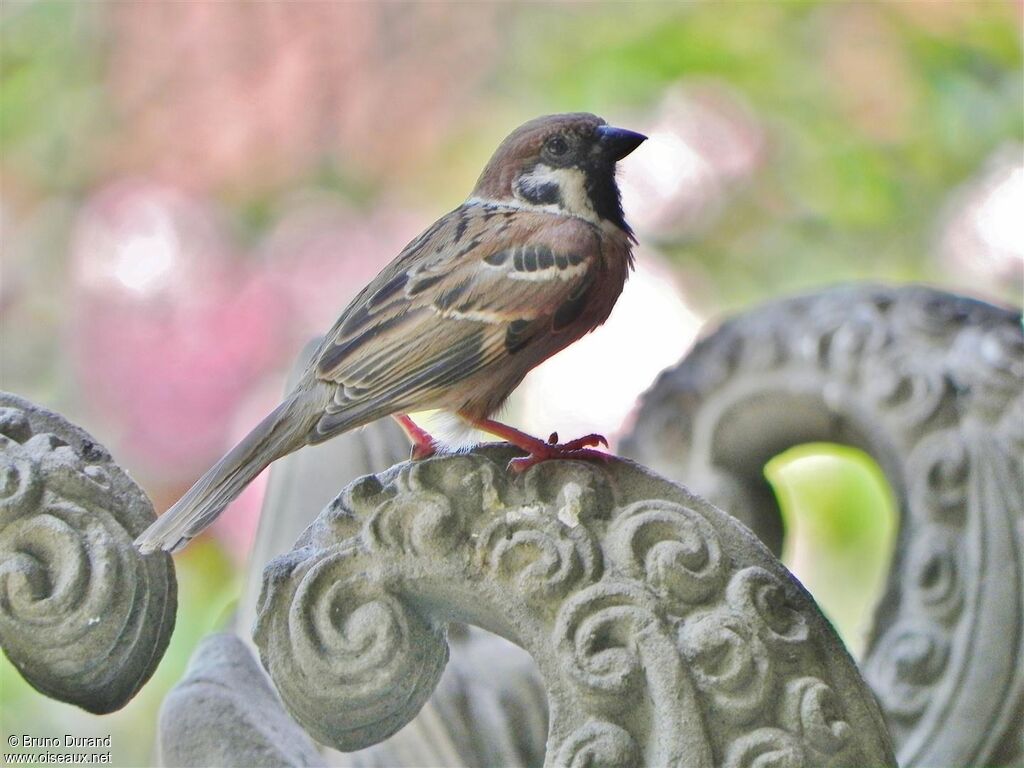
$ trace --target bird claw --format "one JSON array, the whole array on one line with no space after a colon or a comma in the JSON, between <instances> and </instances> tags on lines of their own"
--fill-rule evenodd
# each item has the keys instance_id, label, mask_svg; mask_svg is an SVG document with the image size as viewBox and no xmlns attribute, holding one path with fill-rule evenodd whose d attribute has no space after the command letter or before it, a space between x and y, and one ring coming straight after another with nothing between
<instances>
[{"instance_id":1,"label":"bird claw","mask_svg":"<svg viewBox=\"0 0 1024 768\"><path fill-rule=\"evenodd\" d=\"M520 474L535 465L550 460L589 460L606 462L610 458L609 454L596 450L591 450L590 446L603 445L608 448L608 442L602 435L592 434L561 444L548 444L524 457L518 457L511 460L508 464L508 470Z\"/></svg>"},{"instance_id":2,"label":"bird claw","mask_svg":"<svg viewBox=\"0 0 1024 768\"><path fill-rule=\"evenodd\" d=\"M594 433L584 436L563 444L559 446L562 451L575 451L584 448L602 445L608 449L609 444L606 438L602 435Z\"/></svg>"}]
</instances>

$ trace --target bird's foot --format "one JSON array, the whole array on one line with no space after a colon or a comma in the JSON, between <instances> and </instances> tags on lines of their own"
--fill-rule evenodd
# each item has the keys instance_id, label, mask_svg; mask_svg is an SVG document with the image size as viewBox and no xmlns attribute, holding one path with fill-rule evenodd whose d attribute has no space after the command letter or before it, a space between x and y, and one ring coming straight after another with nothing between
<instances>
[{"instance_id":1,"label":"bird's foot","mask_svg":"<svg viewBox=\"0 0 1024 768\"><path fill-rule=\"evenodd\" d=\"M610 454L581 446L603 444L607 446L606 440L601 435L589 435L563 444L552 444L548 443L543 451L531 452L528 456L512 459L508 465L508 469L518 474L523 472L535 465L550 460L566 459L575 460L608 461Z\"/></svg>"},{"instance_id":2,"label":"bird's foot","mask_svg":"<svg viewBox=\"0 0 1024 768\"><path fill-rule=\"evenodd\" d=\"M528 455L511 460L508 465L509 470L520 473L541 462L560 459L574 459L607 461L609 454L599 451L590 449L590 447L600 445L609 447L606 438L598 434L591 434L563 443L559 443L557 433L552 433L546 442L503 424L488 419L472 422L477 428L501 438L521 449L527 451Z\"/></svg>"},{"instance_id":3,"label":"bird's foot","mask_svg":"<svg viewBox=\"0 0 1024 768\"><path fill-rule=\"evenodd\" d=\"M431 435L414 423L407 414L394 414L393 418L400 425L412 444L410 460L421 460L434 455L437 451L436 443Z\"/></svg>"},{"instance_id":4,"label":"bird's foot","mask_svg":"<svg viewBox=\"0 0 1024 768\"><path fill-rule=\"evenodd\" d=\"M593 446L602 445L608 449L609 444L606 438L602 435L594 433L581 437L563 444L558 444L558 435L555 431L548 439L548 445L561 451L566 451L570 452Z\"/></svg>"}]
</instances>

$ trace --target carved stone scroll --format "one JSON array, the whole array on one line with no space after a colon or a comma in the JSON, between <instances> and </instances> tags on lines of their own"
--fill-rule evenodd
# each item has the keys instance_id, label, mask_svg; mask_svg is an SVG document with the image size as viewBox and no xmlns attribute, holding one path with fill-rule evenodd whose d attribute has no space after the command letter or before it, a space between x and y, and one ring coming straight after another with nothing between
<instances>
[{"instance_id":1,"label":"carved stone scroll","mask_svg":"<svg viewBox=\"0 0 1024 768\"><path fill-rule=\"evenodd\" d=\"M151 676L163 654L173 629L176 606L176 583L170 558L164 554L142 558L131 543L156 517L146 495L89 435L60 416L10 394L0 392L0 644L9 659L31 685L44 694L96 713L106 713L124 706Z\"/></svg>"},{"instance_id":2,"label":"carved stone scroll","mask_svg":"<svg viewBox=\"0 0 1024 768\"><path fill-rule=\"evenodd\" d=\"M971 766L989 764L1024 739L1024 698L1024 494L1021 465L1024 454L1024 340L1020 313L923 287L850 287L772 304L731 319L701 341L679 365L663 374L645 397L624 452L670 478L684 481L752 527L776 553L780 550L781 526L776 500L762 473L767 459L805 442L830 441L858 446L877 459L899 500L901 529L886 594L879 606L863 669L882 706L896 742L900 766Z\"/></svg>"},{"instance_id":3,"label":"carved stone scroll","mask_svg":"<svg viewBox=\"0 0 1024 768\"><path fill-rule=\"evenodd\" d=\"M318 741L350 752L379 742L410 721L433 690L448 658L447 627L450 621L473 623L525 647L538 665L551 709L545 764L563 766L712 765L747 766L774 764L793 766L895 765L880 711L842 645L805 591L745 528L694 495L627 462L547 462L517 477L505 470L511 451L494 445L469 454L402 464L351 484L319 517L292 550L266 567L255 636L263 660L290 712Z\"/></svg>"}]
</instances>

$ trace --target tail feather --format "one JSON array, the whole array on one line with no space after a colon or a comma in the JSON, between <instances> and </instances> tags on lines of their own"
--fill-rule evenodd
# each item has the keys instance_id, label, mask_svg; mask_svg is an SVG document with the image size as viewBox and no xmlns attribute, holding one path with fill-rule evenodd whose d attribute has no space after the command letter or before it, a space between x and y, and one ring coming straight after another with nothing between
<instances>
[{"instance_id":1,"label":"tail feather","mask_svg":"<svg viewBox=\"0 0 1024 768\"><path fill-rule=\"evenodd\" d=\"M294 395L281 404L196 482L182 497L135 540L135 545L143 555L158 550L177 551L213 522L230 502L234 500L255 477L271 463L304 445L316 413L301 396Z\"/></svg>"}]
</instances>

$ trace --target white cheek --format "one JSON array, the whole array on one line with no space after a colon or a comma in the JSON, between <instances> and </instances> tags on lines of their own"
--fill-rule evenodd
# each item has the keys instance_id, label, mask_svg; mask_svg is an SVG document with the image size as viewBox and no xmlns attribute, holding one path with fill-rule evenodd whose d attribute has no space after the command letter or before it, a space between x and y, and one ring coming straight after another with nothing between
<instances>
[{"instance_id":1,"label":"white cheek","mask_svg":"<svg viewBox=\"0 0 1024 768\"><path fill-rule=\"evenodd\" d=\"M565 207L578 215L585 215L594 216L594 209L586 189L584 173L578 169L572 168L570 169L554 169L553 173L559 180L560 187L562 191L563 202Z\"/></svg>"},{"instance_id":2,"label":"white cheek","mask_svg":"<svg viewBox=\"0 0 1024 768\"><path fill-rule=\"evenodd\" d=\"M544 164L539 164L521 178L520 183L528 187L539 187L553 183L560 189L561 205L535 206L544 209L560 210L570 214L595 221L596 215L585 186L585 177L582 171L576 168L553 168ZM517 192L516 197L524 202Z\"/></svg>"}]
</instances>

